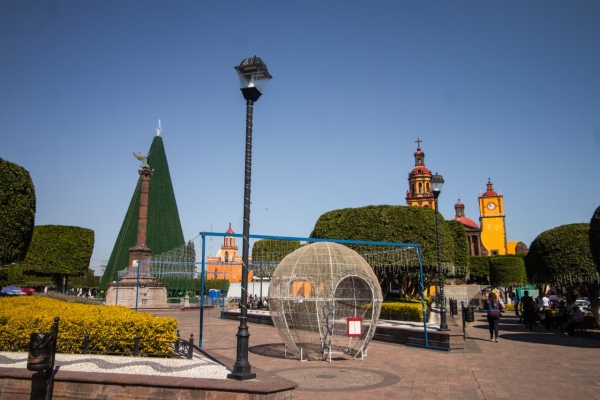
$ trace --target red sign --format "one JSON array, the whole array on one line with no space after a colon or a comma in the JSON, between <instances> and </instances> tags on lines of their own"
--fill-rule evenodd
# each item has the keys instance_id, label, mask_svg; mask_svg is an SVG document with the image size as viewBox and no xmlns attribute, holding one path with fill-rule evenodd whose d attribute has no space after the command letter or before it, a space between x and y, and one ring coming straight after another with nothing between
<instances>
[{"instance_id":1,"label":"red sign","mask_svg":"<svg viewBox=\"0 0 600 400\"><path fill-rule=\"evenodd\" d=\"M362 337L362 318L358 317L348 317L347 320L347 336L350 337Z\"/></svg>"}]
</instances>

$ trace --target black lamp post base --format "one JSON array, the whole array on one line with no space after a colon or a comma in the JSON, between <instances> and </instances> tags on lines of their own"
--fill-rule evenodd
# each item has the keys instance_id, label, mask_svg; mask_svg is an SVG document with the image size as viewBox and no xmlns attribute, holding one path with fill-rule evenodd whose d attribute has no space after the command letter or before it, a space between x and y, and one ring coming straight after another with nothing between
<instances>
[{"instance_id":1,"label":"black lamp post base","mask_svg":"<svg viewBox=\"0 0 600 400\"><path fill-rule=\"evenodd\" d=\"M232 379L241 381L246 380L255 379L257 374L250 372L245 373L241 372L235 372L235 371L230 374L227 375L227 379Z\"/></svg>"}]
</instances>

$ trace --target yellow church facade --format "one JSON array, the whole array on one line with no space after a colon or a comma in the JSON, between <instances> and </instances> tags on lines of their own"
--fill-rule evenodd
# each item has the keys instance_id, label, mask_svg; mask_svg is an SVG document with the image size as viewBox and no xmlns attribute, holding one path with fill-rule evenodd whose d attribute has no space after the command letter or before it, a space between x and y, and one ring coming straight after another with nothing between
<instances>
[{"instance_id":1,"label":"yellow church facade","mask_svg":"<svg viewBox=\"0 0 600 400\"><path fill-rule=\"evenodd\" d=\"M208 256L206 264L206 279L226 279L232 282L241 282L242 278L242 257L238 253L238 249L236 243L236 238L233 236L224 236L223 244L216 254L215 256ZM224 233L229 234L235 234L229 223L229 229ZM253 271L248 271L248 281L251 281L253 276ZM249 258L248 263L251 264L252 260L250 256Z\"/></svg>"}]
</instances>

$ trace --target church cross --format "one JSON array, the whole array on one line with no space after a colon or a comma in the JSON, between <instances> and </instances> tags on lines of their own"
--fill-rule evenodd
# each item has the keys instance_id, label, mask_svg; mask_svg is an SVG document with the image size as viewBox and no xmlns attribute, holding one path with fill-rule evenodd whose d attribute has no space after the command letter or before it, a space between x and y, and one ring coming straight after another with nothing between
<instances>
[{"instance_id":1,"label":"church cross","mask_svg":"<svg viewBox=\"0 0 600 400\"><path fill-rule=\"evenodd\" d=\"M422 142L419 137L418 137L417 141L415 141L418 145L418 149L420 149L420 143Z\"/></svg>"}]
</instances>

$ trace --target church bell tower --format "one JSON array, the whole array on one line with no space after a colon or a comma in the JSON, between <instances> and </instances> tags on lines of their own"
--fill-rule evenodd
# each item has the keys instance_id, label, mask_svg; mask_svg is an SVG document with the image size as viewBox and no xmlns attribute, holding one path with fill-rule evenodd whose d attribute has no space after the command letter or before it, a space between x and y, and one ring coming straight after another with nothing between
<instances>
[{"instance_id":1,"label":"church bell tower","mask_svg":"<svg viewBox=\"0 0 600 400\"><path fill-rule=\"evenodd\" d=\"M481 225L481 240L483 245L489 251L489 255L504 255L508 254L507 247L505 221L505 213L502 192L497 193L494 189L490 179L488 179L487 187L485 193L479 195L480 227Z\"/></svg>"},{"instance_id":2,"label":"church bell tower","mask_svg":"<svg viewBox=\"0 0 600 400\"><path fill-rule=\"evenodd\" d=\"M414 154L415 162L415 166L408 176L409 185L409 189L406 193L406 205L411 206L429 207L435 210L435 204L433 194L431 190L431 179L432 175L429 169L425 168L425 153L421 150L420 145L421 141L419 137L416 142L417 144L417 150Z\"/></svg>"}]
</instances>

